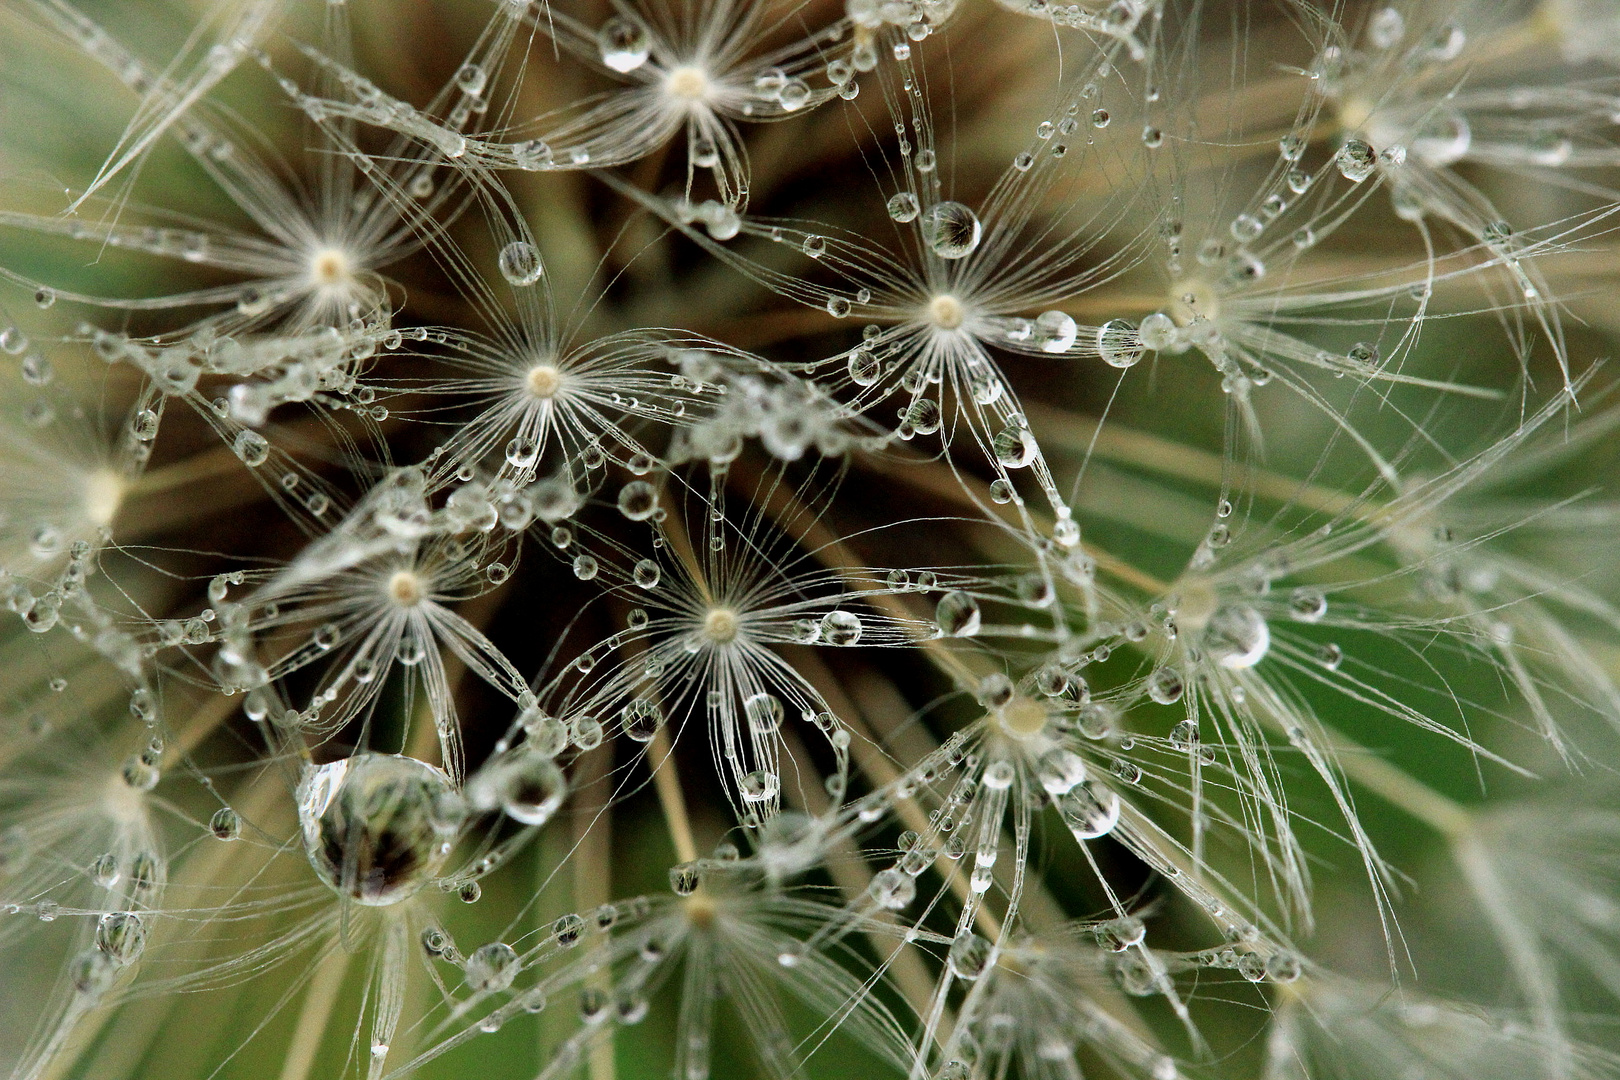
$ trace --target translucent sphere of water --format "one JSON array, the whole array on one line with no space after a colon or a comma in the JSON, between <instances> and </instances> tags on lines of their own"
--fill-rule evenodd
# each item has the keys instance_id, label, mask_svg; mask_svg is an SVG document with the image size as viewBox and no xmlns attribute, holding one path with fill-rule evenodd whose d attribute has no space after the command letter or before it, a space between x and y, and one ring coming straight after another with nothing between
<instances>
[{"instance_id":1,"label":"translucent sphere of water","mask_svg":"<svg viewBox=\"0 0 1620 1080\"><path fill-rule=\"evenodd\" d=\"M410 897L436 876L449 854L459 821L460 799L445 772L406 756L363 752L344 760L307 768L298 787L297 804L305 851L318 877L345 898L367 906L388 906Z\"/></svg>"},{"instance_id":2,"label":"translucent sphere of water","mask_svg":"<svg viewBox=\"0 0 1620 1080\"><path fill-rule=\"evenodd\" d=\"M982 226L976 215L969 207L957 202L946 201L934 205L920 216L923 238L933 252L944 259L962 259L978 248L982 235Z\"/></svg>"}]
</instances>

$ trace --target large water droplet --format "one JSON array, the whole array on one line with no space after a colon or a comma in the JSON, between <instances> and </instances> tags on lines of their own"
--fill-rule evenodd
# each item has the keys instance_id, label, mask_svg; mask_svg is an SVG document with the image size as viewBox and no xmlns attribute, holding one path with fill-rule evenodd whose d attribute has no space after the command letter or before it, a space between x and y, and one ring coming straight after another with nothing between
<instances>
[{"instance_id":1,"label":"large water droplet","mask_svg":"<svg viewBox=\"0 0 1620 1080\"><path fill-rule=\"evenodd\" d=\"M965 980L975 980L981 976L990 962L992 944L984 938L970 931L962 931L953 941L947 956L948 967L956 977Z\"/></svg>"},{"instance_id":2,"label":"large water droplet","mask_svg":"<svg viewBox=\"0 0 1620 1080\"><path fill-rule=\"evenodd\" d=\"M663 724L663 714L657 705L646 699L636 699L624 707L620 713L621 728L628 737L638 742L650 742Z\"/></svg>"},{"instance_id":3,"label":"large water droplet","mask_svg":"<svg viewBox=\"0 0 1620 1080\"><path fill-rule=\"evenodd\" d=\"M763 736L772 734L780 728L784 714L783 704L776 696L765 692L760 692L749 696L743 702L745 715L748 721L750 729L757 735Z\"/></svg>"},{"instance_id":4,"label":"large water droplet","mask_svg":"<svg viewBox=\"0 0 1620 1080\"><path fill-rule=\"evenodd\" d=\"M943 636L964 637L977 635L981 627L982 619L978 601L967 592L953 591L942 597L936 608L936 622Z\"/></svg>"},{"instance_id":5,"label":"large water droplet","mask_svg":"<svg viewBox=\"0 0 1620 1080\"><path fill-rule=\"evenodd\" d=\"M242 430L234 437L233 450L242 462L251 468L261 466L268 459L270 448L268 441L258 432L250 430Z\"/></svg>"},{"instance_id":6,"label":"large water droplet","mask_svg":"<svg viewBox=\"0 0 1620 1080\"><path fill-rule=\"evenodd\" d=\"M603 64L616 72L627 73L640 67L649 59L651 43L650 34L644 26L627 18L615 17L607 20L599 30L597 37L599 52Z\"/></svg>"},{"instance_id":7,"label":"large water droplet","mask_svg":"<svg viewBox=\"0 0 1620 1080\"><path fill-rule=\"evenodd\" d=\"M861 620L855 613L843 610L835 610L826 614L821 621L821 639L830 645L841 646L853 646L859 641L863 628Z\"/></svg>"},{"instance_id":8,"label":"large water droplet","mask_svg":"<svg viewBox=\"0 0 1620 1080\"><path fill-rule=\"evenodd\" d=\"M520 970L519 956L511 946L503 942L491 942L478 948L468 957L464 971L467 985L476 992L486 993L503 991L511 986Z\"/></svg>"},{"instance_id":9,"label":"large water droplet","mask_svg":"<svg viewBox=\"0 0 1620 1080\"><path fill-rule=\"evenodd\" d=\"M501 274L510 283L516 286L529 286L537 282L543 274L543 267L539 251L534 245L525 241L515 241L506 245L500 253L498 261Z\"/></svg>"},{"instance_id":10,"label":"large water droplet","mask_svg":"<svg viewBox=\"0 0 1620 1080\"><path fill-rule=\"evenodd\" d=\"M1055 354L1065 352L1074 344L1078 330L1075 320L1065 312L1054 310L1042 313L1034 320L1031 341L1039 347L1042 351Z\"/></svg>"},{"instance_id":11,"label":"large water droplet","mask_svg":"<svg viewBox=\"0 0 1620 1080\"><path fill-rule=\"evenodd\" d=\"M1065 823L1078 839L1095 839L1111 832L1119 820L1120 808L1118 796L1111 790L1092 781L1083 781L1056 800L1057 808Z\"/></svg>"},{"instance_id":12,"label":"large water droplet","mask_svg":"<svg viewBox=\"0 0 1620 1080\"><path fill-rule=\"evenodd\" d=\"M1353 182L1359 183L1370 177L1376 166L1376 155L1372 147L1364 141L1352 138L1346 141L1336 154L1335 162L1341 175Z\"/></svg>"},{"instance_id":13,"label":"large water droplet","mask_svg":"<svg viewBox=\"0 0 1620 1080\"><path fill-rule=\"evenodd\" d=\"M559 767L548 757L526 745L491 759L467 784L468 801L479 810L500 809L513 819L527 825L541 825L553 816L567 794L567 780Z\"/></svg>"},{"instance_id":14,"label":"large water droplet","mask_svg":"<svg viewBox=\"0 0 1620 1080\"><path fill-rule=\"evenodd\" d=\"M361 752L348 759L306 769L298 787L297 802L305 851L318 877L341 895L367 906L391 905L414 894L438 872L449 852L455 816L445 812L446 805L460 801L446 774L434 767L402 755Z\"/></svg>"},{"instance_id":15,"label":"large water droplet","mask_svg":"<svg viewBox=\"0 0 1620 1080\"><path fill-rule=\"evenodd\" d=\"M924 240L937 255L945 259L959 259L965 257L978 247L982 234L982 226L974 212L964 204L948 201L931 206L921 217L921 227Z\"/></svg>"},{"instance_id":16,"label":"large water droplet","mask_svg":"<svg viewBox=\"0 0 1620 1080\"><path fill-rule=\"evenodd\" d=\"M1222 667L1235 670L1251 667L1263 659L1269 649L1270 639L1269 627L1264 618L1254 608L1239 604L1228 604L1219 608L1211 618L1203 633L1203 641L1208 652Z\"/></svg>"}]
</instances>

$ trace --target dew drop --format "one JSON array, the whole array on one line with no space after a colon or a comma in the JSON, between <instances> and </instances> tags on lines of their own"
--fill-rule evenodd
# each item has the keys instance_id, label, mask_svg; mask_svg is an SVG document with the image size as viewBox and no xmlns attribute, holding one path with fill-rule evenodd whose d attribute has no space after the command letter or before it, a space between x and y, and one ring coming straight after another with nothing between
<instances>
[{"instance_id":1,"label":"dew drop","mask_svg":"<svg viewBox=\"0 0 1620 1080\"><path fill-rule=\"evenodd\" d=\"M1033 329L1031 340L1044 352L1057 354L1067 351L1075 342L1078 332L1076 321L1065 312L1053 310L1042 313L1033 320Z\"/></svg>"},{"instance_id":2,"label":"dew drop","mask_svg":"<svg viewBox=\"0 0 1620 1080\"><path fill-rule=\"evenodd\" d=\"M501 942L491 942L476 949L467 959L465 970L465 979L469 988L478 993L489 993L503 991L511 986L520 970L519 958L515 950L508 944Z\"/></svg>"},{"instance_id":3,"label":"dew drop","mask_svg":"<svg viewBox=\"0 0 1620 1080\"><path fill-rule=\"evenodd\" d=\"M597 40L600 57L604 65L619 73L627 73L640 67L650 58L651 40L648 30L638 23L624 17L615 17L607 20L598 31Z\"/></svg>"},{"instance_id":4,"label":"dew drop","mask_svg":"<svg viewBox=\"0 0 1620 1080\"><path fill-rule=\"evenodd\" d=\"M1347 140L1335 155L1335 163L1341 175L1355 183L1359 183L1367 179L1376 167L1377 157L1372 147L1364 141L1352 138Z\"/></svg>"},{"instance_id":5,"label":"dew drop","mask_svg":"<svg viewBox=\"0 0 1620 1080\"><path fill-rule=\"evenodd\" d=\"M533 244L525 241L515 241L505 245L498 258L499 268L502 275L508 282L516 286L527 286L535 284L543 274L543 267L539 251Z\"/></svg>"},{"instance_id":6,"label":"dew drop","mask_svg":"<svg viewBox=\"0 0 1620 1080\"><path fill-rule=\"evenodd\" d=\"M438 872L449 852L444 829L444 804L460 800L445 773L410 757L366 752L325 765L307 767L298 787L297 804L305 851L318 877L335 891L365 906L385 906L413 895Z\"/></svg>"},{"instance_id":7,"label":"dew drop","mask_svg":"<svg viewBox=\"0 0 1620 1080\"><path fill-rule=\"evenodd\" d=\"M821 621L821 640L833 646L854 646L859 640L863 630L861 619L855 613L842 610L834 610L826 614Z\"/></svg>"},{"instance_id":8,"label":"dew drop","mask_svg":"<svg viewBox=\"0 0 1620 1080\"><path fill-rule=\"evenodd\" d=\"M237 811L227 806L217 809L210 819L208 828L214 837L223 841L231 841L239 838L242 826L241 818Z\"/></svg>"},{"instance_id":9,"label":"dew drop","mask_svg":"<svg viewBox=\"0 0 1620 1080\"><path fill-rule=\"evenodd\" d=\"M976 635L982 627L982 617L977 600L968 593L961 591L951 591L941 598L936 608L935 621L942 635L952 637L968 637Z\"/></svg>"},{"instance_id":10,"label":"dew drop","mask_svg":"<svg viewBox=\"0 0 1620 1080\"><path fill-rule=\"evenodd\" d=\"M647 699L638 698L626 705L620 712L620 724L623 731L628 737L638 742L650 742L663 724L663 714L656 704Z\"/></svg>"},{"instance_id":11,"label":"dew drop","mask_svg":"<svg viewBox=\"0 0 1620 1080\"><path fill-rule=\"evenodd\" d=\"M972 210L962 203L947 201L932 206L921 217L921 228L924 241L935 254L942 258L951 260L964 258L978 247L982 234L982 225Z\"/></svg>"},{"instance_id":12,"label":"dew drop","mask_svg":"<svg viewBox=\"0 0 1620 1080\"><path fill-rule=\"evenodd\" d=\"M264 464L269 457L270 447L268 441L258 432L244 429L237 434L233 441L233 451L244 464L251 468L255 468Z\"/></svg>"},{"instance_id":13,"label":"dew drop","mask_svg":"<svg viewBox=\"0 0 1620 1080\"><path fill-rule=\"evenodd\" d=\"M1111 366L1123 369L1134 366L1142 357L1144 345L1136 327L1126 320L1115 319L1107 322L1097 331L1097 345L1101 358Z\"/></svg>"}]
</instances>

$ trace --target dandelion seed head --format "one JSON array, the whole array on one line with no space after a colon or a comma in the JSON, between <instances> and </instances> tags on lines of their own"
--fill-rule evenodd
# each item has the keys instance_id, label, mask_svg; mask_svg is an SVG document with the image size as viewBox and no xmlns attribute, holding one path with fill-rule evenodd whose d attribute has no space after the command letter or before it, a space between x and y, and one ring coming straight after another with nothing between
<instances>
[{"instance_id":1,"label":"dandelion seed head","mask_svg":"<svg viewBox=\"0 0 1620 1080\"><path fill-rule=\"evenodd\" d=\"M563 385L563 375L557 367L549 363L539 363L530 368L525 376L524 385L530 395L537 399L548 400L556 397Z\"/></svg>"},{"instance_id":2,"label":"dandelion seed head","mask_svg":"<svg viewBox=\"0 0 1620 1080\"><path fill-rule=\"evenodd\" d=\"M127 492L127 480L115 471L103 468L89 473L83 480L83 507L85 518L91 525L99 528L111 525L122 505Z\"/></svg>"},{"instance_id":3,"label":"dandelion seed head","mask_svg":"<svg viewBox=\"0 0 1620 1080\"><path fill-rule=\"evenodd\" d=\"M1033 698L1023 695L1016 695L1012 700L998 710L996 716L1002 730L1008 735L1020 740L1029 739L1039 735L1045 730L1048 720L1048 711L1045 705Z\"/></svg>"},{"instance_id":4,"label":"dandelion seed head","mask_svg":"<svg viewBox=\"0 0 1620 1080\"><path fill-rule=\"evenodd\" d=\"M428 590L426 582L420 574L413 570L396 570L388 579L385 590L389 600L397 606L406 608L418 606L426 598Z\"/></svg>"},{"instance_id":5,"label":"dandelion seed head","mask_svg":"<svg viewBox=\"0 0 1620 1080\"><path fill-rule=\"evenodd\" d=\"M673 98L694 105L706 102L713 92L713 83L708 73L700 66L687 64L673 67L664 78L663 86L667 94Z\"/></svg>"},{"instance_id":6,"label":"dandelion seed head","mask_svg":"<svg viewBox=\"0 0 1620 1080\"><path fill-rule=\"evenodd\" d=\"M925 321L942 330L955 331L961 328L968 317L967 307L954 295L942 293L931 298L925 308Z\"/></svg>"},{"instance_id":7,"label":"dandelion seed head","mask_svg":"<svg viewBox=\"0 0 1620 1080\"><path fill-rule=\"evenodd\" d=\"M350 256L344 249L333 246L319 248L310 256L308 265L309 283L312 288L327 294L345 294L356 286L355 266Z\"/></svg>"},{"instance_id":8,"label":"dandelion seed head","mask_svg":"<svg viewBox=\"0 0 1620 1080\"><path fill-rule=\"evenodd\" d=\"M1197 320L1215 321L1219 319L1221 312L1221 300L1219 291L1208 281L1200 276L1177 281L1171 287L1166 310L1179 326L1185 327Z\"/></svg>"},{"instance_id":9,"label":"dandelion seed head","mask_svg":"<svg viewBox=\"0 0 1620 1080\"><path fill-rule=\"evenodd\" d=\"M735 641L740 633L742 625L738 612L732 608L721 606L708 609L703 616L701 632L704 639L715 645L726 645Z\"/></svg>"}]
</instances>

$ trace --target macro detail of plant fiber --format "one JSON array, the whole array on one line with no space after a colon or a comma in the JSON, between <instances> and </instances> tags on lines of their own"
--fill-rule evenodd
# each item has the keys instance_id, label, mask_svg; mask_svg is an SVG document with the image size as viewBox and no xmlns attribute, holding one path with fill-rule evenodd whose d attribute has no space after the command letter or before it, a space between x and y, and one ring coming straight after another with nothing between
<instances>
[{"instance_id":1,"label":"macro detail of plant fiber","mask_svg":"<svg viewBox=\"0 0 1620 1080\"><path fill-rule=\"evenodd\" d=\"M1577 0L0 0L0 1080L1620 1080L1620 365L1620 2Z\"/></svg>"}]
</instances>

